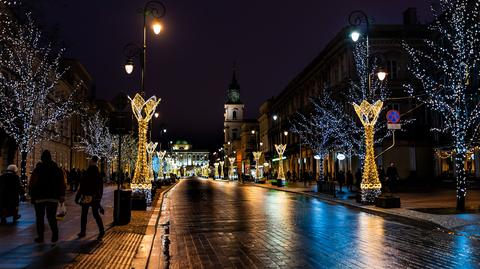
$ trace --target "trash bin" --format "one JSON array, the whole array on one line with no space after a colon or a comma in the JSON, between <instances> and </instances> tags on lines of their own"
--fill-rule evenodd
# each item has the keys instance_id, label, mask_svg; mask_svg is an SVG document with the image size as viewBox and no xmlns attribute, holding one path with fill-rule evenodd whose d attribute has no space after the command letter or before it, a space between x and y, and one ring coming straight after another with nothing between
<instances>
[{"instance_id":1,"label":"trash bin","mask_svg":"<svg viewBox=\"0 0 480 269\"><path fill-rule=\"evenodd\" d=\"M132 202L131 198L132 192L131 190L115 190L114 193L114 223L117 225L125 225L129 223L131 219L131 214Z\"/></svg>"}]
</instances>

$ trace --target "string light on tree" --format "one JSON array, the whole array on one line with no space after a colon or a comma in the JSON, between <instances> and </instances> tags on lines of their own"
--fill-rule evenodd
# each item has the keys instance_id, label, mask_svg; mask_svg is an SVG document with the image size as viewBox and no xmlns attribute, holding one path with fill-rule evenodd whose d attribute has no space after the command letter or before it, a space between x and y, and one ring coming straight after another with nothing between
<instances>
[{"instance_id":1,"label":"string light on tree","mask_svg":"<svg viewBox=\"0 0 480 269\"><path fill-rule=\"evenodd\" d=\"M417 78L417 82L421 85L421 90L416 88L416 84L412 83L404 85L408 92L441 116L442 125L437 129L449 136L453 142L452 147L455 152L455 157L457 209L464 210L467 191L465 164L468 150L478 139L480 111L480 104L477 91L470 82L470 77L476 76L480 65L480 7L480 1L460 0L439 0L439 9L432 8L435 18L434 22L428 27L431 31L436 33L435 38L425 40L426 50L416 48L404 42L403 45L411 59L410 72Z\"/></svg>"},{"instance_id":2,"label":"string light on tree","mask_svg":"<svg viewBox=\"0 0 480 269\"><path fill-rule=\"evenodd\" d=\"M46 138L47 131L63 120L67 119L73 111L74 104L73 97L74 93L61 92L55 88L65 72L60 66L60 60L63 50L54 53L51 46L44 43L42 34L29 13L26 17L26 23L22 24L0 13L0 42L2 46L0 57L1 72L0 79L0 126L16 143L19 149L21 157L21 177L23 186L26 186L27 175L26 164L27 155L37 143ZM81 81L75 84L80 85Z\"/></svg>"}]
</instances>

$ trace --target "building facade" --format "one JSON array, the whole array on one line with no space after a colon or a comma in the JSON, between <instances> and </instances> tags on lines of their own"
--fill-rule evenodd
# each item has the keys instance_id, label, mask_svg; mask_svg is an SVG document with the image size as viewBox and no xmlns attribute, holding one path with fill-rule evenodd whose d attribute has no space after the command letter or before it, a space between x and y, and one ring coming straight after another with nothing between
<instances>
[{"instance_id":1,"label":"building facade","mask_svg":"<svg viewBox=\"0 0 480 269\"><path fill-rule=\"evenodd\" d=\"M278 162L274 161L278 156L273 145L282 143L287 145L283 163L285 174L288 170L293 175L308 175L311 179L318 178L319 164L315 157L314 152L304 145L298 136L289 132L291 127L290 122L298 113L307 113L311 109L310 98L320 95L323 90L328 89L332 91L335 98L342 99L349 86L350 81L357 80L353 54L353 45L349 35L352 29L348 26L339 32L310 64L288 84L286 88L277 96L265 102L260 108L259 113L260 139L266 160L270 165L272 174L278 170ZM387 86L391 94L384 104L385 108L380 117L385 120L385 112L391 109L399 110L404 120L409 119L414 121L402 127L406 132L396 132L395 146L376 158L377 165L385 169L393 161L398 168L400 179L424 180L431 178L434 166L433 155L433 142L429 131L433 115L404 92L403 84L411 79L407 68L409 57L402 47L403 41L413 44L418 44L426 34L425 26L417 23L415 9L409 9L404 14L404 23L400 25L375 25L371 26L369 38L371 54L380 57L388 72ZM325 161L325 177L334 180L339 170L354 172L361 167L359 161L353 156L349 156L347 152L332 152ZM392 137L387 137L376 149L377 154L393 144ZM346 154L347 158L337 158L338 153ZM352 108L350 112L351 116L356 118ZM347 107L352 106L343 99Z\"/></svg>"}]
</instances>

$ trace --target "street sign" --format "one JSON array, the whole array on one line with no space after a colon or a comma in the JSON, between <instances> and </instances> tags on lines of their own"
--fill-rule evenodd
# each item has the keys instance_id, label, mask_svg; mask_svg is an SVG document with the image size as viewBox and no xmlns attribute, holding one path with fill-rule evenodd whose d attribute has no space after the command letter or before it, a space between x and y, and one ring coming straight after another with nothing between
<instances>
[{"instance_id":1,"label":"street sign","mask_svg":"<svg viewBox=\"0 0 480 269\"><path fill-rule=\"evenodd\" d=\"M387 111L387 120L389 124L398 124L400 121L400 113L396 110L392 110L394 109Z\"/></svg>"},{"instance_id":2,"label":"street sign","mask_svg":"<svg viewBox=\"0 0 480 269\"><path fill-rule=\"evenodd\" d=\"M387 128L390 130L400 130L401 128L401 124L397 124L387 123Z\"/></svg>"}]
</instances>

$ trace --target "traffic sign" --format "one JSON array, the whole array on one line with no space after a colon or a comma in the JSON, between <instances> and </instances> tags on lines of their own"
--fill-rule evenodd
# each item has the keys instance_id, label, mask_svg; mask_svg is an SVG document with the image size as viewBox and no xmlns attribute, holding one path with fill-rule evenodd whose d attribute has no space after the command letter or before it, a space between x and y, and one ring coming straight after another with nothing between
<instances>
[{"instance_id":1,"label":"traffic sign","mask_svg":"<svg viewBox=\"0 0 480 269\"><path fill-rule=\"evenodd\" d=\"M394 109L387 111L387 120L389 124L398 124L400 121L400 113L396 110L392 110Z\"/></svg>"}]
</instances>

